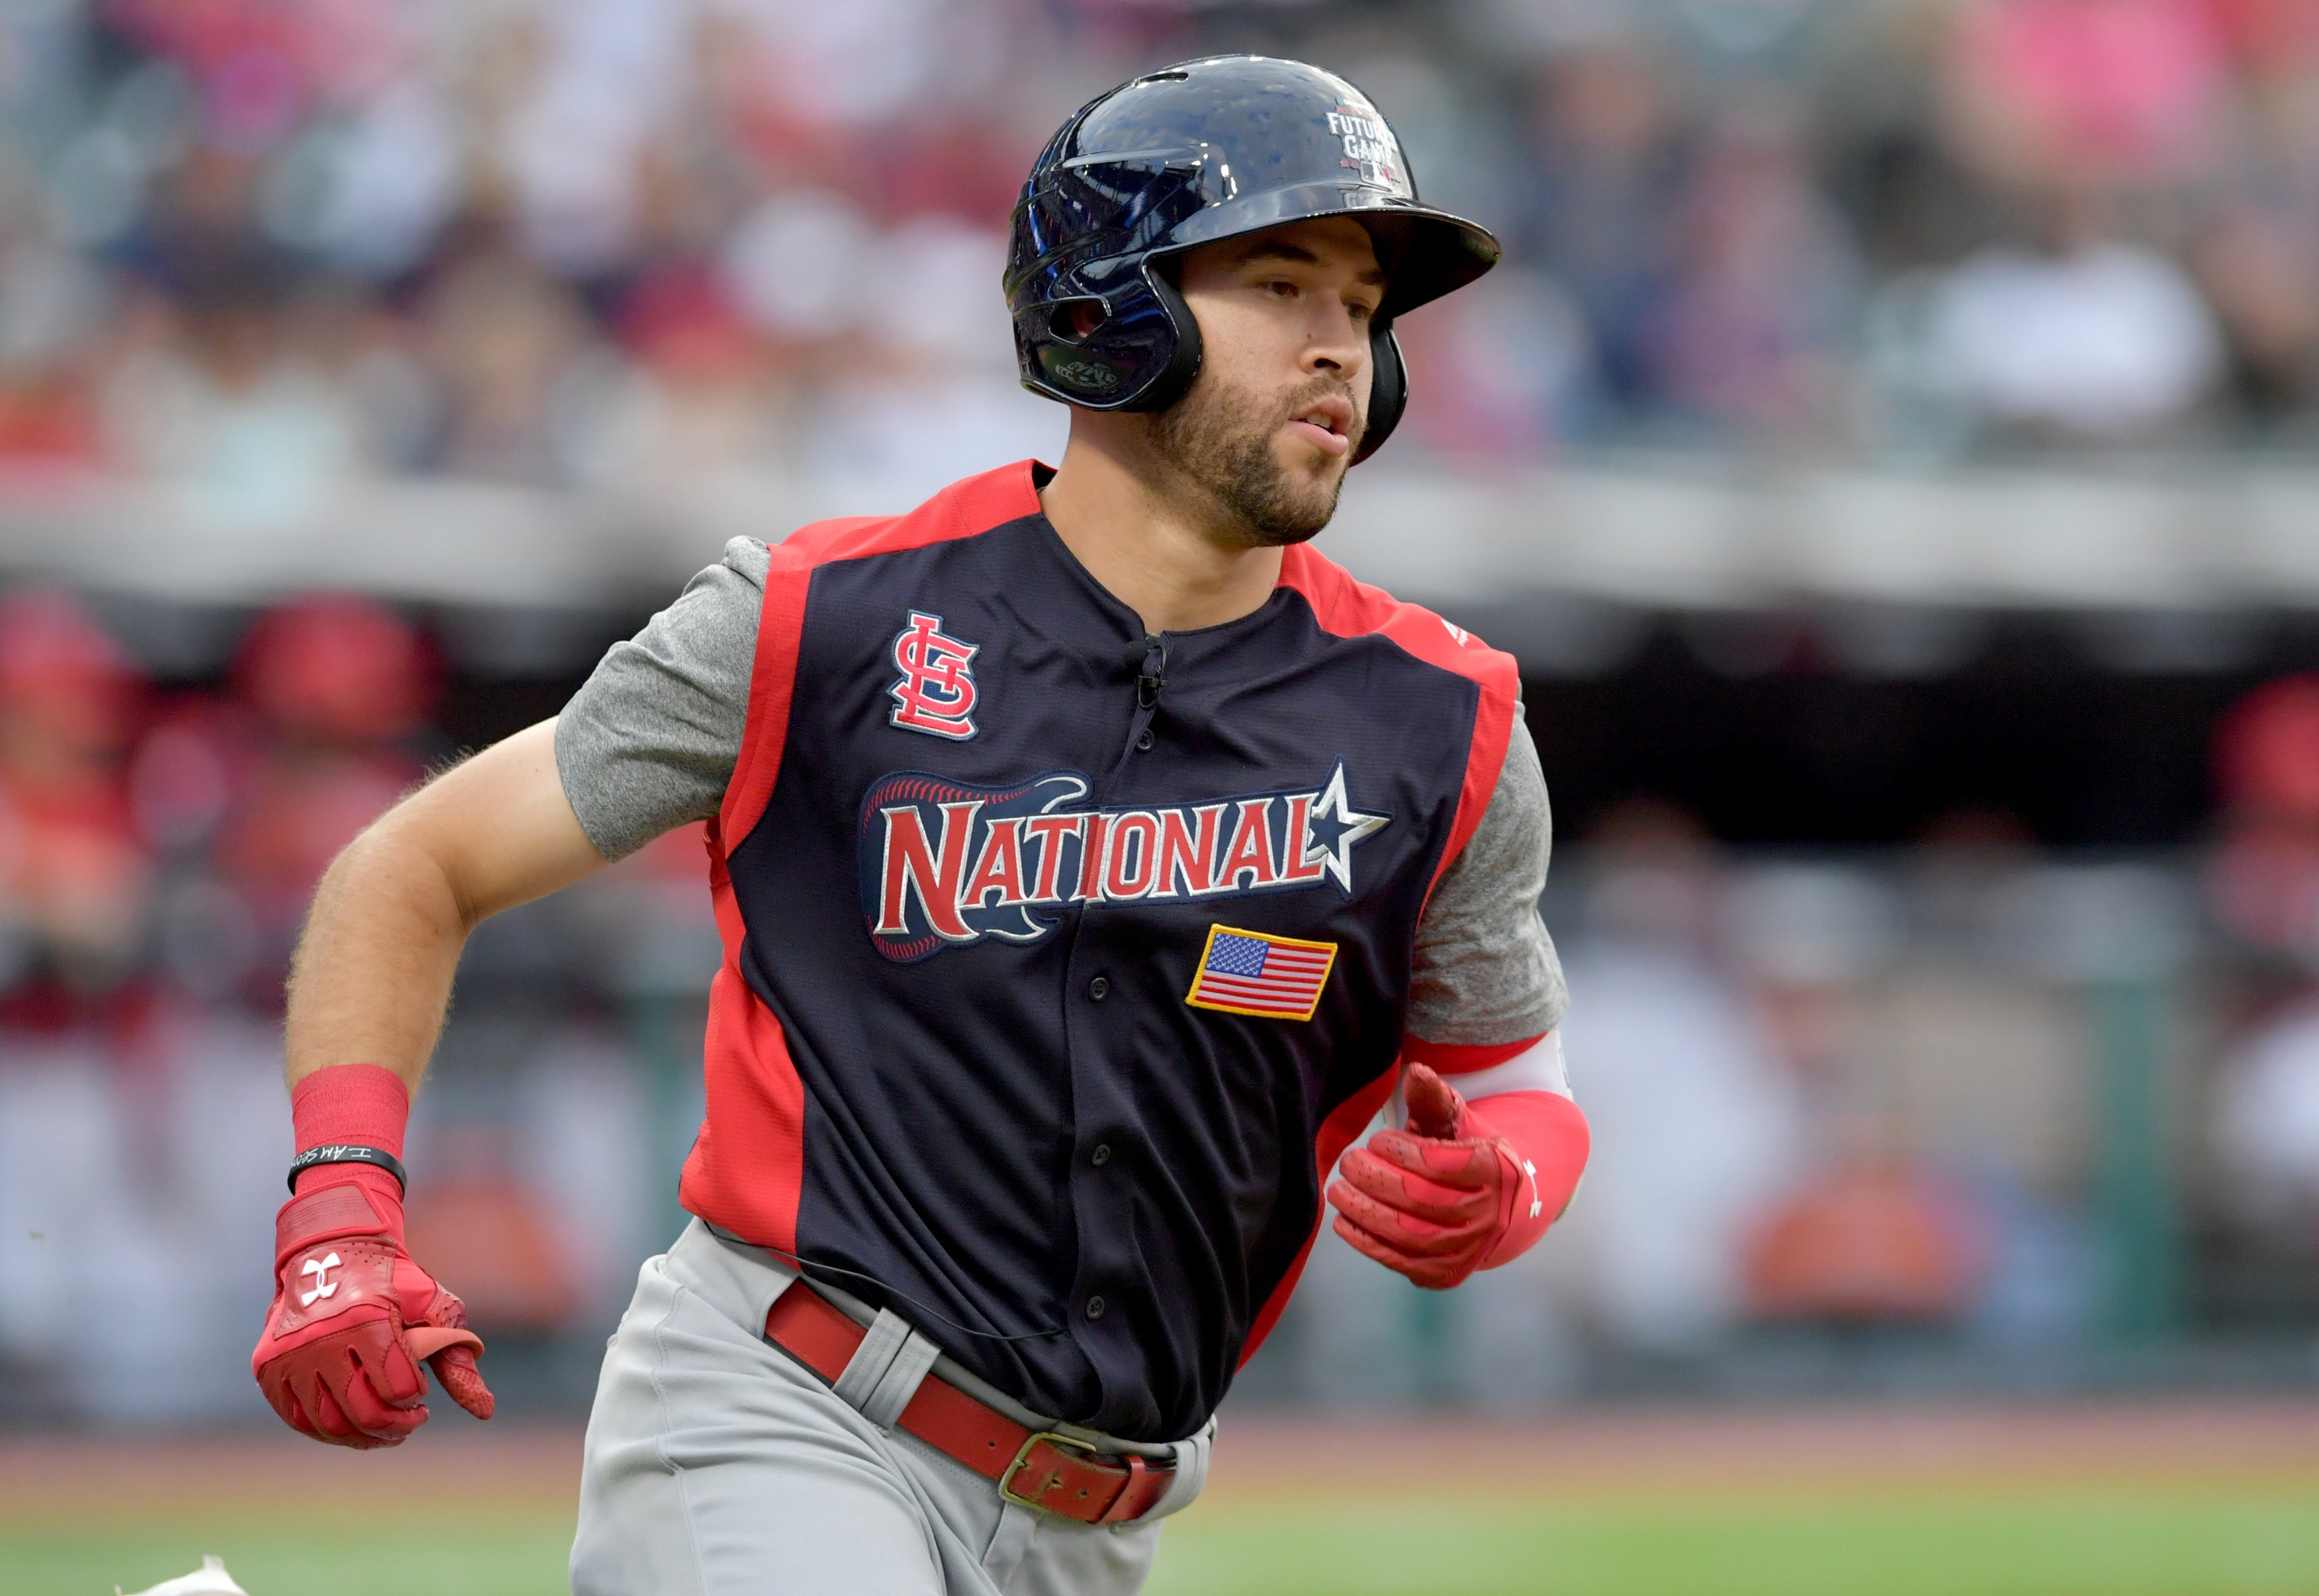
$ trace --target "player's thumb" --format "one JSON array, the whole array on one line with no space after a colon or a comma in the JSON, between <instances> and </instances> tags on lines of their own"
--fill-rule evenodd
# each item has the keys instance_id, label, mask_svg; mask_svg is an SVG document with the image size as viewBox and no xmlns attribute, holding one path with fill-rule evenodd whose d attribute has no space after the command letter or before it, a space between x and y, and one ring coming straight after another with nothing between
<instances>
[{"instance_id":1,"label":"player's thumb","mask_svg":"<svg viewBox=\"0 0 2319 1596\"><path fill-rule=\"evenodd\" d=\"M464 1304L456 1294L438 1285L424 1321L409 1325L404 1333L413 1353L429 1363L444 1388L456 1402L480 1420L491 1418L496 1403L479 1371L476 1357L484 1350L484 1343L468 1326Z\"/></svg>"},{"instance_id":2,"label":"player's thumb","mask_svg":"<svg viewBox=\"0 0 2319 1596\"><path fill-rule=\"evenodd\" d=\"M463 1344L449 1347L435 1355L429 1363L447 1393L462 1407L478 1420L490 1420L495 1410L495 1400L481 1375L476 1358L479 1342L473 1346Z\"/></svg>"},{"instance_id":3,"label":"player's thumb","mask_svg":"<svg viewBox=\"0 0 2319 1596\"><path fill-rule=\"evenodd\" d=\"M1445 1139L1453 1138L1466 1105L1460 1096L1429 1066L1414 1062L1408 1065L1402 1087L1407 1116L1407 1129L1412 1135Z\"/></svg>"}]
</instances>

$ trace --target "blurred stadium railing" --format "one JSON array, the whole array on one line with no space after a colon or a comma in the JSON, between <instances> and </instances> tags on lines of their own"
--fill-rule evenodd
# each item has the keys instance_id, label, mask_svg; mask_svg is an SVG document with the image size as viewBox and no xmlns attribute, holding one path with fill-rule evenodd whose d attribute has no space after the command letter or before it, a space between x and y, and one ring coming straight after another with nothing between
<instances>
[{"instance_id":1,"label":"blurred stadium railing","mask_svg":"<svg viewBox=\"0 0 2319 1596\"><path fill-rule=\"evenodd\" d=\"M1907 615L1953 609L2173 615L2223 609L2319 610L2319 462L2299 468L2207 459L2188 468L1793 469L1665 453L1600 457L1552 469L1410 470L1385 462L1353 479L1327 538L1332 556L1397 593L1466 617L1494 609L1503 623L1492 630L1535 672L1587 671L1586 636L1524 620L1590 606L1675 611L1886 608ZM257 505L182 481L0 480L0 571L133 595L243 604L316 589L347 588L411 601L511 609L620 610L678 587L735 535L773 541L825 515L898 512L943 480L733 471L671 482L558 491L465 480L356 481ZM1890 633L1855 627L1862 666L1908 668ZM1060 411L1019 441L1059 456ZM961 473L1021 455L960 460Z\"/></svg>"}]
</instances>

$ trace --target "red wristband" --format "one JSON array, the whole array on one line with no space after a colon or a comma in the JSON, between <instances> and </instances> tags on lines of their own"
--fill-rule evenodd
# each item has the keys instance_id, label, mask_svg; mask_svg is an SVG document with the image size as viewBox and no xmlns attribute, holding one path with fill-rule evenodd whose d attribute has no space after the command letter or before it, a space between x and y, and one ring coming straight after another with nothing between
<instances>
[{"instance_id":1,"label":"red wristband","mask_svg":"<svg viewBox=\"0 0 2319 1596\"><path fill-rule=\"evenodd\" d=\"M371 1063L353 1063L323 1068L302 1078L292 1089L292 1105L297 1152L339 1142L371 1147L401 1159L411 1104L408 1089L395 1073ZM317 1165L299 1173L296 1188L301 1194L326 1185L356 1184L400 1205L402 1191L392 1175L374 1166L347 1163Z\"/></svg>"}]
</instances>

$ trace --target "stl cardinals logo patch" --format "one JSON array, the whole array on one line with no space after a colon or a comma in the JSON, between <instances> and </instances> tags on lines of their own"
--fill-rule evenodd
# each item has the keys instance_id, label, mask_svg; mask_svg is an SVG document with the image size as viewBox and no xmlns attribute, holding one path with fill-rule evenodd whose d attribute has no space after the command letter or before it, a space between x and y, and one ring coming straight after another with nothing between
<instances>
[{"instance_id":1,"label":"stl cardinals logo patch","mask_svg":"<svg viewBox=\"0 0 2319 1596\"><path fill-rule=\"evenodd\" d=\"M896 705L889 718L891 726L953 741L970 740L979 733L972 717L978 695L970 663L980 647L945 635L942 617L913 610L892 646L892 661L900 676L888 690Z\"/></svg>"}]
</instances>

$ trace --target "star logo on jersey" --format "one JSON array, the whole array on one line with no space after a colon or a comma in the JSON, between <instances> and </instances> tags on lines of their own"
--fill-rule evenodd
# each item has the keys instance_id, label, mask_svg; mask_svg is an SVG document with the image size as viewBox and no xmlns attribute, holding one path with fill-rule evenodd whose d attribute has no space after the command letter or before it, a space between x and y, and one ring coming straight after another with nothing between
<instances>
[{"instance_id":1,"label":"star logo on jersey","mask_svg":"<svg viewBox=\"0 0 2319 1596\"><path fill-rule=\"evenodd\" d=\"M1347 798L1345 768L1340 761L1305 816L1304 863L1317 864L1349 895L1352 892L1351 852L1353 846L1389 823L1389 815L1361 813L1353 809Z\"/></svg>"},{"instance_id":2,"label":"star logo on jersey","mask_svg":"<svg viewBox=\"0 0 2319 1596\"><path fill-rule=\"evenodd\" d=\"M955 741L971 740L979 732L972 717L979 694L970 665L980 647L944 634L943 617L913 610L892 645L892 661L900 676L887 690L896 703L889 722L896 727Z\"/></svg>"}]
</instances>

